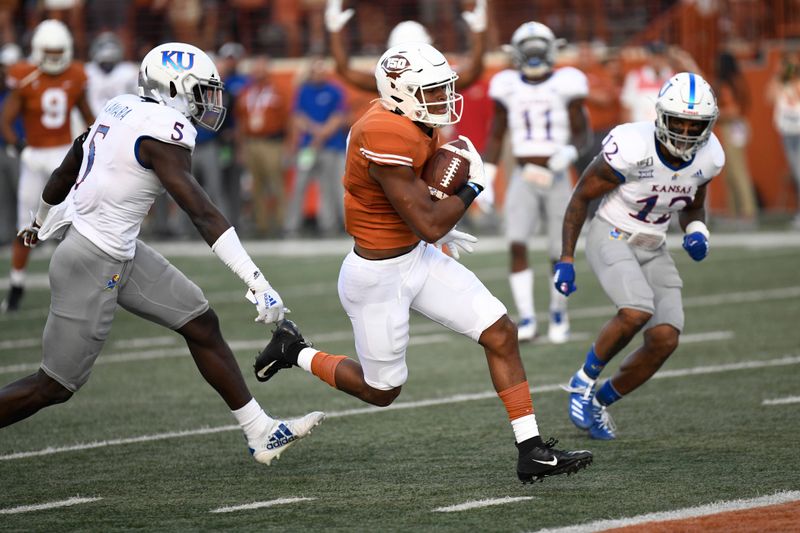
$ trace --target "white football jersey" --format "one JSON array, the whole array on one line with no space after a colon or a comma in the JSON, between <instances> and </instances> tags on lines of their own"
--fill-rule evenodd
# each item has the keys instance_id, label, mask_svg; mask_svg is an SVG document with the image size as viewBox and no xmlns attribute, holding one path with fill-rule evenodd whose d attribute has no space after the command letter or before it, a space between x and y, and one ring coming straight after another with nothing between
<instances>
[{"instance_id":1,"label":"white football jersey","mask_svg":"<svg viewBox=\"0 0 800 533\"><path fill-rule=\"evenodd\" d=\"M571 100L587 97L588 91L588 82L586 76L580 71L572 67L564 67L554 71L552 75L544 81L533 83L524 80L520 71L509 69L497 73L490 81L489 96L502 104L506 109L512 150L514 157L551 156L570 141L571 135L568 107Z\"/></svg>"},{"instance_id":2,"label":"white football jersey","mask_svg":"<svg viewBox=\"0 0 800 533\"><path fill-rule=\"evenodd\" d=\"M136 239L143 221L155 199L165 191L156 174L138 161L139 142L149 138L193 150L197 133L191 121L174 109L134 95L123 95L110 100L94 122L83 146L84 154L82 164L72 193L75 211L72 222L75 229L102 250L118 260L128 260L134 257Z\"/></svg>"},{"instance_id":3,"label":"white football jersey","mask_svg":"<svg viewBox=\"0 0 800 533\"><path fill-rule=\"evenodd\" d=\"M601 154L605 161L610 165L622 182L618 187L604 197L597 215L624 232L666 233L672 213L682 210L693 202L698 188L720 173L725 163L725 154L716 136L712 134L706 145L699 149L691 160L674 168L662 159L656 148L655 125L653 121L622 124L613 129L604 139Z\"/></svg>"},{"instance_id":4,"label":"white football jersey","mask_svg":"<svg viewBox=\"0 0 800 533\"><path fill-rule=\"evenodd\" d=\"M138 94L138 66L130 62L120 62L108 73L103 70L94 62L85 63L85 70L87 77L87 99L93 113L96 117L110 99L123 94Z\"/></svg>"}]
</instances>

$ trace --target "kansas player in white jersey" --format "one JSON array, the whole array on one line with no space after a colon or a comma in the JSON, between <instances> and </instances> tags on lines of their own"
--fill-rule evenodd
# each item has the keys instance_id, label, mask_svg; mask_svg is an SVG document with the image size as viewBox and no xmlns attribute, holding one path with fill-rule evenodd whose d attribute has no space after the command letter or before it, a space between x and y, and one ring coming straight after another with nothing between
<instances>
[{"instance_id":1,"label":"kansas player in white jersey","mask_svg":"<svg viewBox=\"0 0 800 533\"><path fill-rule=\"evenodd\" d=\"M547 227L548 249L552 264L559 260L561 224L571 188L569 170L581 150L589 147L591 134L584 103L588 92L587 77L580 71L570 66L553 70L558 42L549 27L537 22L527 22L516 30L507 49L511 53L516 68L502 71L495 75L490 82L489 93L495 104L495 112L489 140L484 154L488 178L494 177L505 133L509 131L512 151L517 164L511 173L504 209L506 238L510 242L511 262L509 279L519 318L518 329L519 340L532 340L537 333L533 293L533 271L528 263L527 240L543 221ZM566 298L552 288L550 296L548 336L551 342L562 343L568 340L569 331ZM491 200L491 185L477 201L485 203L484 195Z\"/></svg>"},{"instance_id":2,"label":"kansas player in white jersey","mask_svg":"<svg viewBox=\"0 0 800 533\"><path fill-rule=\"evenodd\" d=\"M257 321L269 323L283 318L283 301L248 255L231 226L190 174L192 152L196 135L195 124L217 131L225 117L220 76L209 57L196 47L180 43L167 43L154 48L142 61L139 79L140 96L122 95L109 101L88 131L78 138L58 169L53 172L43 192L35 220L20 233L28 247L58 228L65 233L50 262L51 306L43 336L43 361L38 372L0 388L0 427L15 423L50 405L67 401L87 380L111 328L117 306L182 334L201 374L224 399L245 432L250 451L257 461L268 464L298 439L305 437L325 416L317 411L298 419L279 421L268 416L249 392L236 361L221 332L219 322L199 287L153 249L137 239L142 221L156 197L167 190L184 209L215 254L245 282L258 313Z\"/></svg>"},{"instance_id":3,"label":"kansas player in white jersey","mask_svg":"<svg viewBox=\"0 0 800 533\"><path fill-rule=\"evenodd\" d=\"M592 438L608 440L615 438L615 428L605 408L645 383L677 348L684 321L681 293L682 281L665 243L666 233L672 216L676 213L684 233L683 246L694 261L702 261L708 252L709 232L704 222L707 183L724 167L725 155L712 130L719 113L714 93L708 83L696 74L685 72L674 76L661 88L656 104L657 122L639 122L620 125L611 131L603 142L602 150L582 175L570 200L564 222L561 260L556 266L554 286L566 296L575 290L574 255L575 245L584 222L589 202L602 196L602 202L586 236L586 258L603 288L617 308L617 313L602 329L587 354L585 362L572 378L566 389L570 392L569 415L575 425L588 431ZM596 382L603 367L643 329L644 344L628 355L615 375L596 388Z\"/></svg>"}]
</instances>

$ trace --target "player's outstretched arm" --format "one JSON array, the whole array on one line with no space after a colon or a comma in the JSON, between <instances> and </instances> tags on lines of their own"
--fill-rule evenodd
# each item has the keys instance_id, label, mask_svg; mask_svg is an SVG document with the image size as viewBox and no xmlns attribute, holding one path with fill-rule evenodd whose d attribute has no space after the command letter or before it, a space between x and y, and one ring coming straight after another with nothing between
<instances>
[{"instance_id":1,"label":"player's outstretched arm","mask_svg":"<svg viewBox=\"0 0 800 533\"><path fill-rule=\"evenodd\" d=\"M455 85L456 89L465 89L479 79L483 72L484 68L485 38L487 26L487 0L477 0L473 10L462 13L463 17L470 29L470 47L467 59L457 70L459 77L456 81Z\"/></svg>"},{"instance_id":2,"label":"player's outstretched arm","mask_svg":"<svg viewBox=\"0 0 800 533\"><path fill-rule=\"evenodd\" d=\"M361 90L376 92L375 78L373 73L352 69L349 64L349 57L347 53L342 32L343 27L353 14L353 9L341 11L341 0L328 0L326 7L325 19L326 27L329 33L330 51L335 63L336 73L349 84Z\"/></svg>"},{"instance_id":3,"label":"player's outstretched arm","mask_svg":"<svg viewBox=\"0 0 800 533\"><path fill-rule=\"evenodd\" d=\"M255 304L258 315L256 322L272 323L282 319L286 310L279 294L272 288L261 271L254 263L241 244L235 230L209 198L203 189L191 174L191 153L185 148L151 139L146 139L140 143L139 158L145 167L152 168L165 188L172 196L176 202L188 215L195 226L216 255L248 285L248 298Z\"/></svg>"}]
</instances>

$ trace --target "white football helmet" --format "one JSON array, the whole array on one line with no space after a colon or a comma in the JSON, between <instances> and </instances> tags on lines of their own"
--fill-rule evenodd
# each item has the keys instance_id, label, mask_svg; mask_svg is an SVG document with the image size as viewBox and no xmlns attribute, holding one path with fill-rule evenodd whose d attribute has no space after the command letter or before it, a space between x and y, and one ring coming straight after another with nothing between
<instances>
[{"instance_id":1,"label":"white football helmet","mask_svg":"<svg viewBox=\"0 0 800 533\"><path fill-rule=\"evenodd\" d=\"M139 94L175 109L201 126L216 132L221 126L226 114L226 109L223 104L223 85L216 67L208 55L198 48L189 44L173 42L160 45L151 50L142 61L139 74Z\"/></svg>"},{"instance_id":2,"label":"white football helmet","mask_svg":"<svg viewBox=\"0 0 800 533\"><path fill-rule=\"evenodd\" d=\"M90 48L90 54L91 60L102 67L107 67L108 72L123 59L124 53L123 46L119 38L113 32L104 32L97 36L93 41Z\"/></svg>"},{"instance_id":3,"label":"white football helmet","mask_svg":"<svg viewBox=\"0 0 800 533\"><path fill-rule=\"evenodd\" d=\"M716 98L710 85L699 75L687 71L672 76L662 87L656 101L656 137L670 153L686 161L690 160L699 149L707 143L719 114ZM686 120L687 119L700 123L695 131L678 130L670 123L673 118Z\"/></svg>"},{"instance_id":4,"label":"white football helmet","mask_svg":"<svg viewBox=\"0 0 800 533\"><path fill-rule=\"evenodd\" d=\"M407 20L399 23L392 29L388 38L387 45L388 49L401 44L417 42L428 44L432 44L432 39L428 32L423 25L415 21Z\"/></svg>"},{"instance_id":5,"label":"white football helmet","mask_svg":"<svg viewBox=\"0 0 800 533\"><path fill-rule=\"evenodd\" d=\"M528 22L523 24L513 33L510 45L506 45L502 48L511 54L514 65L528 78L538 78L546 75L551 72L556 61L557 49L563 40L557 39L549 27L538 22Z\"/></svg>"},{"instance_id":6,"label":"white football helmet","mask_svg":"<svg viewBox=\"0 0 800 533\"><path fill-rule=\"evenodd\" d=\"M386 109L405 115L413 121L420 122L432 127L439 127L457 123L461 117L463 102L463 96L455 92L455 81L458 77L442 54L432 46L424 43L406 43L388 49L379 60L375 72L376 80L381 102ZM441 92L443 97L436 98L434 92Z\"/></svg>"},{"instance_id":7,"label":"white football helmet","mask_svg":"<svg viewBox=\"0 0 800 533\"><path fill-rule=\"evenodd\" d=\"M40 23L35 30L31 42L31 60L43 73L54 75L64 72L70 65L73 55L73 40L70 32L63 22L49 18Z\"/></svg>"}]
</instances>

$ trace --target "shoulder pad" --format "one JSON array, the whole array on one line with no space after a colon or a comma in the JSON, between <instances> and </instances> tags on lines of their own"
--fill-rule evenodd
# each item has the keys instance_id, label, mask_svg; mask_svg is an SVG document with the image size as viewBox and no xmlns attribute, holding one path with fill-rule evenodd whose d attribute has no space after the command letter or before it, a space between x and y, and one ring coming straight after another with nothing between
<instances>
[{"instance_id":1,"label":"shoulder pad","mask_svg":"<svg viewBox=\"0 0 800 533\"><path fill-rule=\"evenodd\" d=\"M567 66L559 69L556 71L558 87L561 93L570 100L574 99L585 98L588 94L589 90L588 83L588 79L584 73L576 68Z\"/></svg>"},{"instance_id":2,"label":"shoulder pad","mask_svg":"<svg viewBox=\"0 0 800 533\"><path fill-rule=\"evenodd\" d=\"M713 176L718 175L721 171L725 164L726 158L724 150L716 135L712 133L706 146L706 147L710 152L710 159L714 169Z\"/></svg>"},{"instance_id":3,"label":"shoulder pad","mask_svg":"<svg viewBox=\"0 0 800 533\"><path fill-rule=\"evenodd\" d=\"M363 128L355 141L362 156L376 164L394 166L413 166L421 164L424 160L420 144L419 134L416 126L409 119L390 113L382 113L373 117Z\"/></svg>"},{"instance_id":4,"label":"shoulder pad","mask_svg":"<svg viewBox=\"0 0 800 533\"><path fill-rule=\"evenodd\" d=\"M195 144L197 130L190 120L174 109L161 104L148 102L140 105L144 112L140 120L139 137L149 137L166 143L179 145L193 151Z\"/></svg>"},{"instance_id":5,"label":"shoulder pad","mask_svg":"<svg viewBox=\"0 0 800 533\"><path fill-rule=\"evenodd\" d=\"M513 90L513 86L520 75L518 71L510 69L506 69L495 74L491 79L489 84L488 93L489 97L495 100L503 101Z\"/></svg>"},{"instance_id":6,"label":"shoulder pad","mask_svg":"<svg viewBox=\"0 0 800 533\"><path fill-rule=\"evenodd\" d=\"M604 141L602 152L606 162L616 170L624 174L630 169L636 166L638 162L648 157L648 140L635 122L620 125L611 130Z\"/></svg>"}]
</instances>

